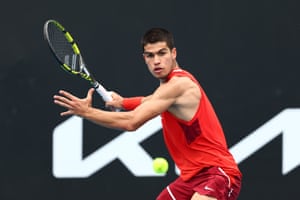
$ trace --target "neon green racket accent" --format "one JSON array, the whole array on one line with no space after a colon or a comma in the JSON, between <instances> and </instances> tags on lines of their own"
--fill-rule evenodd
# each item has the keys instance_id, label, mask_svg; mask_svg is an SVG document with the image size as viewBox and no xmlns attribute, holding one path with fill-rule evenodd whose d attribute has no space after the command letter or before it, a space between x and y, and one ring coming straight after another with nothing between
<instances>
[{"instance_id":1,"label":"neon green racket accent","mask_svg":"<svg viewBox=\"0 0 300 200\"><path fill-rule=\"evenodd\" d=\"M67 33L66 31L65 36L69 43L72 43L74 41L72 37L68 31Z\"/></svg>"},{"instance_id":2,"label":"neon green racket accent","mask_svg":"<svg viewBox=\"0 0 300 200\"><path fill-rule=\"evenodd\" d=\"M62 31L66 30L65 29L61 24L56 21L52 20L50 21L54 22L57 27Z\"/></svg>"},{"instance_id":3,"label":"neon green racket accent","mask_svg":"<svg viewBox=\"0 0 300 200\"><path fill-rule=\"evenodd\" d=\"M74 74L75 75L79 75L86 80L90 81L91 82L92 82L92 78L86 74L76 71L72 70L68 65L64 64L62 65L61 65L63 69L70 73Z\"/></svg>"},{"instance_id":4,"label":"neon green racket accent","mask_svg":"<svg viewBox=\"0 0 300 200\"><path fill-rule=\"evenodd\" d=\"M79 55L80 53L80 51L76 43L75 42L72 46L73 49L76 54Z\"/></svg>"},{"instance_id":5,"label":"neon green racket accent","mask_svg":"<svg viewBox=\"0 0 300 200\"><path fill-rule=\"evenodd\" d=\"M82 73L80 73L81 77L89 81L92 81L91 77L86 74Z\"/></svg>"},{"instance_id":6,"label":"neon green racket accent","mask_svg":"<svg viewBox=\"0 0 300 200\"><path fill-rule=\"evenodd\" d=\"M58 22L54 20L51 20L48 22L52 23L63 33L64 37L68 42L71 46L73 51L71 54L75 53L75 54L80 56L80 51L78 46L75 42L73 38L69 32ZM94 81L92 77L89 75L78 69L78 71L76 71L71 67L67 64L66 64L61 61L59 62L62 63L61 66L64 70L74 75L78 75L84 79L89 81L93 84L94 84L93 81ZM52 51L56 54L55 50L53 48Z\"/></svg>"},{"instance_id":7,"label":"neon green racket accent","mask_svg":"<svg viewBox=\"0 0 300 200\"><path fill-rule=\"evenodd\" d=\"M64 64L62 66L65 70L69 71L73 71L71 69L68 65Z\"/></svg>"}]
</instances>

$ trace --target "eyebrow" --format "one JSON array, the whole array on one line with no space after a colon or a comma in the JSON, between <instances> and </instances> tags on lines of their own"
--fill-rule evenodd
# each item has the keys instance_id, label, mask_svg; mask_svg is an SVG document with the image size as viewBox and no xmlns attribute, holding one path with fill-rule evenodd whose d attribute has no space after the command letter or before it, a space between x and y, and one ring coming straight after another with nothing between
<instances>
[{"instance_id":1,"label":"eyebrow","mask_svg":"<svg viewBox=\"0 0 300 200\"><path fill-rule=\"evenodd\" d=\"M157 50L159 51L154 52L144 51L143 54L155 54L163 51L167 51L169 49L167 48L163 48L161 49Z\"/></svg>"}]
</instances>

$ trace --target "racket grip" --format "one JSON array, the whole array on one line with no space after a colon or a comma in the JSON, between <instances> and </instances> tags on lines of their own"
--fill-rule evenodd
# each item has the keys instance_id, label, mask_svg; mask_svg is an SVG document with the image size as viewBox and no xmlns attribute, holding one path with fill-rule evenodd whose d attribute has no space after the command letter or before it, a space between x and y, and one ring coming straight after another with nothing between
<instances>
[{"instance_id":1,"label":"racket grip","mask_svg":"<svg viewBox=\"0 0 300 200\"><path fill-rule=\"evenodd\" d=\"M95 89L100 95L105 102L110 101L112 100L111 93L108 92L101 84L97 84L95 87Z\"/></svg>"},{"instance_id":2,"label":"racket grip","mask_svg":"<svg viewBox=\"0 0 300 200\"><path fill-rule=\"evenodd\" d=\"M108 92L101 84L97 83L98 84L94 85L95 90L96 90L105 102L113 100L112 99L111 92ZM121 110L117 108L113 108L111 109L117 112L118 112Z\"/></svg>"}]
</instances>

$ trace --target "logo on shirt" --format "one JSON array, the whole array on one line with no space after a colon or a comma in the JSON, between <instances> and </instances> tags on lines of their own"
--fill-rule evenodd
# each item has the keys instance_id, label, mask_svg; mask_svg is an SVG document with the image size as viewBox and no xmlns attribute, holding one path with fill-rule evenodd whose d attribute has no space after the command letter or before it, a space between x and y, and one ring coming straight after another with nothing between
<instances>
[{"instance_id":1,"label":"logo on shirt","mask_svg":"<svg viewBox=\"0 0 300 200\"><path fill-rule=\"evenodd\" d=\"M206 186L205 185L204 190L213 191L213 192L216 191L212 188L208 186Z\"/></svg>"}]
</instances>

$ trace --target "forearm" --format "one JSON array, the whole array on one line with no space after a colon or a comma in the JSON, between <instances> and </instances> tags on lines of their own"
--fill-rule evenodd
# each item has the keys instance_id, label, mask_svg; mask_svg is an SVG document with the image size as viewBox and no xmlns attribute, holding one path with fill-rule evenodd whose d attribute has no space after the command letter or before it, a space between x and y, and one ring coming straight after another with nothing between
<instances>
[{"instance_id":1,"label":"forearm","mask_svg":"<svg viewBox=\"0 0 300 200\"><path fill-rule=\"evenodd\" d=\"M92 122L105 127L109 128L125 130L130 131L134 129L134 127L132 123L132 118L133 116L131 112L114 112L106 111L91 107L91 108L80 117L82 117Z\"/></svg>"}]
</instances>

